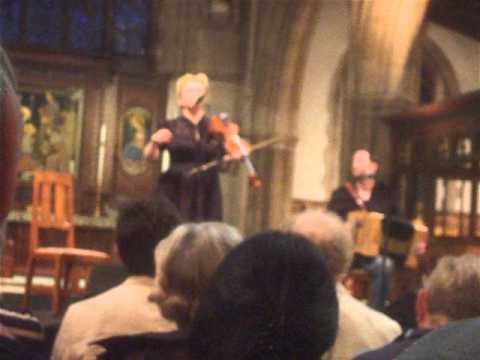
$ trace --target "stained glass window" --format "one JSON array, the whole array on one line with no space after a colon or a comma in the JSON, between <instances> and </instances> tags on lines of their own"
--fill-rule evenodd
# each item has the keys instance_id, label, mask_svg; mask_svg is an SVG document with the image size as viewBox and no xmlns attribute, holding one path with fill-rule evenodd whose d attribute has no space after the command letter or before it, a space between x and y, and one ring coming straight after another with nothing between
<instances>
[{"instance_id":1,"label":"stained glass window","mask_svg":"<svg viewBox=\"0 0 480 360\"><path fill-rule=\"evenodd\" d=\"M116 54L137 56L145 54L148 26L149 0L117 0L115 3L114 16L113 49Z\"/></svg>"},{"instance_id":2,"label":"stained glass window","mask_svg":"<svg viewBox=\"0 0 480 360\"><path fill-rule=\"evenodd\" d=\"M76 49L97 51L102 49L104 45L105 17L104 8L105 0L92 0L88 1L76 1L72 3L69 10L70 14L69 35L69 48Z\"/></svg>"},{"instance_id":3,"label":"stained glass window","mask_svg":"<svg viewBox=\"0 0 480 360\"><path fill-rule=\"evenodd\" d=\"M149 24L151 13L151 0L0 0L0 42L20 46L31 46L65 51L72 50L79 50L84 52L134 56L141 56L146 53Z\"/></svg>"},{"instance_id":4,"label":"stained glass window","mask_svg":"<svg viewBox=\"0 0 480 360\"><path fill-rule=\"evenodd\" d=\"M53 48L60 48L62 40L64 16L63 9L64 1L60 0L36 0L28 2L27 19L27 36L28 42L34 45L38 45Z\"/></svg>"},{"instance_id":5,"label":"stained glass window","mask_svg":"<svg viewBox=\"0 0 480 360\"><path fill-rule=\"evenodd\" d=\"M21 0L0 0L0 43L12 43L18 41L20 37L20 29L21 7Z\"/></svg>"}]
</instances>

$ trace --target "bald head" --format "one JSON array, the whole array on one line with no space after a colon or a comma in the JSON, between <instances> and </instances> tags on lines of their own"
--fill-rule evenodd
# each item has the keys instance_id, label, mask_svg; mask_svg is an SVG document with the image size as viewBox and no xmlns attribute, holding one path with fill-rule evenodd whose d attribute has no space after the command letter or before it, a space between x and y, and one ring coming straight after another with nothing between
<instances>
[{"instance_id":1,"label":"bald head","mask_svg":"<svg viewBox=\"0 0 480 360\"><path fill-rule=\"evenodd\" d=\"M353 256L353 242L350 229L348 225L342 221L339 217L332 213L321 210L308 210L294 217L289 230L302 234L310 240L319 248L326 258L328 267L333 276L339 279L348 272Z\"/></svg>"},{"instance_id":2,"label":"bald head","mask_svg":"<svg viewBox=\"0 0 480 360\"><path fill-rule=\"evenodd\" d=\"M356 177L368 175L372 175L376 174L378 167L377 163L371 159L371 155L368 150L363 149L355 151L352 157L352 167L351 171L353 176Z\"/></svg>"}]
</instances>

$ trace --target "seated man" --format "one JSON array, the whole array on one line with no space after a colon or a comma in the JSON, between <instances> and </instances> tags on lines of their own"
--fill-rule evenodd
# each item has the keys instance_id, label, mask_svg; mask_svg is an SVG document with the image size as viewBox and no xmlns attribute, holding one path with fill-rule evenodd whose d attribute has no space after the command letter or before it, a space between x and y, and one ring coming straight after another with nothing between
<instances>
[{"instance_id":1,"label":"seated man","mask_svg":"<svg viewBox=\"0 0 480 360\"><path fill-rule=\"evenodd\" d=\"M336 215L319 210L312 210L297 215L293 220L290 226L290 230L300 233L312 241L321 251L325 257L330 271L336 280L336 289L339 305L339 329L335 343L324 359L341 360L349 360L359 352L379 347L391 341L401 334L401 328L398 323L381 313L367 306L350 295L341 282L349 270L353 255L353 242L349 228Z\"/></svg>"},{"instance_id":2,"label":"seated man","mask_svg":"<svg viewBox=\"0 0 480 360\"><path fill-rule=\"evenodd\" d=\"M409 346L431 330L453 321L475 318L480 316L480 258L472 254L468 254L458 257L448 256L441 258L433 271L426 281L424 288L417 298L417 316L418 328L405 334L394 342L379 349L368 352L355 358L355 360L373 360L380 359L385 360L394 359L405 350L405 359L435 359L439 358L438 354L442 354L442 358L451 359L455 358L445 354L446 347L438 350L440 343L431 349L430 355L420 346L418 352L414 350L410 351ZM409 358L408 354L412 354Z\"/></svg>"},{"instance_id":3,"label":"seated man","mask_svg":"<svg viewBox=\"0 0 480 360\"><path fill-rule=\"evenodd\" d=\"M328 210L334 212L346 220L350 212L358 210L366 210L381 213L387 216L394 216L399 214L396 198L390 188L381 181L376 180L376 175L378 170L378 166L377 162L373 161L370 154L367 150L362 149L357 151L353 154L351 171L353 179L334 191L327 206ZM371 305L378 310L383 310L389 293L394 267L393 260L388 256L380 254L376 257L368 257L360 254L356 254L352 265L355 267L362 267L372 274L373 278L373 299Z\"/></svg>"},{"instance_id":4,"label":"seated man","mask_svg":"<svg viewBox=\"0 0 480 360\"><path fill-rule=\"evenodd\" d=\"M148 300L153 284L153 276L155 271L154 256L154 250L159 241L168 235L173 228L180 222L175 209L167 202L138 201L130 204L120 211L117 226L117 243L119 256L127 268L129 276L123 283L101 294L89 299L75 303L69 307L63 320L53 348L53 359L80 359L87 351L90 343L96 340L117 335L133 334L154 331L167 331L175 329L175 325L161 317L156 306Z\"/></svg>"}]
</instances>

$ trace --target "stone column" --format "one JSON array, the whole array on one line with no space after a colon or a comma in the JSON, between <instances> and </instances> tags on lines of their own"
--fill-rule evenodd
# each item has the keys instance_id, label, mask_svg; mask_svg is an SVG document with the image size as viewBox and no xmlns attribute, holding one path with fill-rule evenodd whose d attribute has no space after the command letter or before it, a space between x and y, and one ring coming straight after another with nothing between
<instances>
[{"instance_id":1,"label":"stone column","mask_svg":"<svg viewBox=\"0 0 480 360\"><path fill-rule=\"evenodd\" d=\"M407 66L410 56L422 24L428 0L411 1L407 0L359 0L351 3L351 33L349 57L347 63L347 75L345 87L344 106L348 129L344 143L346 148L342 156L343 163L348 165L352 152L359 148L366 148L373 152L381 161L384 173L388 173L389 153L390 153L389 130L380 118L408 103L402 95L406 93L402 89L414 95L418 90L411 90L418 86L418 65L414 61L411 66ZM407 96L406 99L411 99L415 96ZM405 82L405 74L409 75Z\"/></svg>"}]
</instances>

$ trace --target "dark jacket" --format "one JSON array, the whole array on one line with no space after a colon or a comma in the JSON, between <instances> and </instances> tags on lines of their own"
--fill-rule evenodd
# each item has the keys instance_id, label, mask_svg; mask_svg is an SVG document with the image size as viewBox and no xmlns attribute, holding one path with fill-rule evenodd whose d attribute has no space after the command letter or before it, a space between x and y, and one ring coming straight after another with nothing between
<instances>
[{"instance_id":1,"label":"dark jacket","mask_svg":"<svg viewBox=\"0 0 480 360\"><path fill-rule=\"evenodd\" d=\"M424 336L399 355L396 359L401 360L472 360L480 359L480 343L477 338L480 332L480 318L466 320L450 323L435 330Z\"/></svg>"},{"instance_id":2,"label":"dark jacket","mask_svg":"<svg viewBox=\"0 0 480 360\"><path fill-rule=\"evenodd\" d=\"M416 329L408 331L404 334L399 337L392 342L378 349L366 352L361 354L354 358L354 360L393 360L393 359L416 341L431 330Z\"/></svg>"},{"instance_id":3,"label":"dark jacket","mask_svg":"<svg viewBox=\"0 0 480 360\"><path fill-rule=\"evenodd\" d=\"M148 360L151 359L174 360L189 360L190 358L187 349L187 345L186 336L182 333L178 331L173 332L153 333L148 333L126 336L118 336L94 342L106 349L106 352L98 357L99 360L127 360L131 358Z\"/></svg>"}]
</instances>

